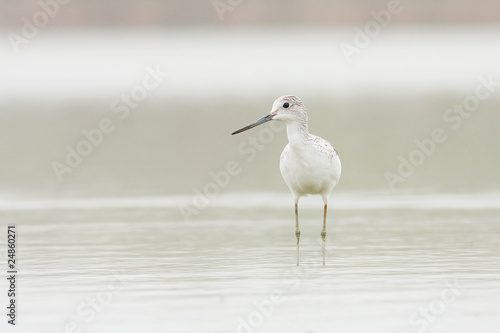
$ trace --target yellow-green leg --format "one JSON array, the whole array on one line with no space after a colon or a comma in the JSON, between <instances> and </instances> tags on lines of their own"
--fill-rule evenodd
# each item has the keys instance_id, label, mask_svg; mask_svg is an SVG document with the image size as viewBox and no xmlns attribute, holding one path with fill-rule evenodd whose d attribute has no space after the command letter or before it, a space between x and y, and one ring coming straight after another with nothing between
<instances>
[{"instance_id":1,"label":"yellow-green leg","mask_svg":"<svg viewBox=\"0 0 500 333\"><path fill-rule=\"evenodd\" d=\"M326 243L325 239L326 237L326 223L327 209L327 205L325 202L324 209L324 213L323 226L322 230L321 235L323 242L323 266L325 266L325 261Z\"/></svg>"},{"instance_id":2,"label":"yellow-green leg","mask_svg":"<svg viewBox=\"0 0 500 333\"><path fill-rule=\"evenodd\" d=\"M295 234L297 239L297 266L299 266L299 245L300 235L301 233L299 229L298 212L298 204L296 201L295 205L295 209L296 225L296 230Z\"/></svg>"}]
</instances>

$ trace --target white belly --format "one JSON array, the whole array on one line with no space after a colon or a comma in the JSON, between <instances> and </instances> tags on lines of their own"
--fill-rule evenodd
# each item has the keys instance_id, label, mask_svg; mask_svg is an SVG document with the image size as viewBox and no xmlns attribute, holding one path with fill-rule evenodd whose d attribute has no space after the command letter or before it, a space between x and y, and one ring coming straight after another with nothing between
<instances>
[{"instance_id":1,"label":"white belly","mask_svg":"<svg viewBox=\"0 0 500 333\"><path fill-rule=\"evenodd\" d=\"M294 195L299 196L310 194L320 194L327 197L338 181L341 173L341 164L337 153L331 144L321 138L321 141L302 146L298 148L287 145L281 154L280 163L280 167L281 173L285 181Z\"/></svg>"}]
</instances>

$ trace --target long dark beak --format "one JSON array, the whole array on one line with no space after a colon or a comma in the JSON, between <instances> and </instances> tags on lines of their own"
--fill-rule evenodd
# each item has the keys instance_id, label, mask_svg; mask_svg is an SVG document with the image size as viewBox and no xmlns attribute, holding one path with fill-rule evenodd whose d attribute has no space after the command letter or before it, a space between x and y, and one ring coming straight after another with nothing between
<instances>
[{"instance_id":1,"label":"long dark beak","mask_svg":"<svg viewBox=\"0 0 500 333\"><path fill-rule=\"evenodd\" d=\"M266 116L259 119L254 123L245 127L242 128L232 133L232 135L234 135L245 131L262 124L271 120L275 116L270 114Z\"/></svg>"}]
</instances>

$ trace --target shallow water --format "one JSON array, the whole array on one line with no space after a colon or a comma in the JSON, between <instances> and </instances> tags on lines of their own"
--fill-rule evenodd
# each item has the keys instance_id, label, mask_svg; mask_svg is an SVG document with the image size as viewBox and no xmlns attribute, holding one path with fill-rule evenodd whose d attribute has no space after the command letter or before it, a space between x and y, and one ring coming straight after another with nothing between
<instances>
[{"instance_id":1,"label":"shallow water","mask_svg":"<svg viewBox=\"0 0 500 333\"><path fill-rule=\"evenodd\" d=\"M17 201L17 209L3 208L3 231L8 223L18 225L18 332L348 332L457 332L488 331L500 323L500 273L498 265L500 257L500 206L497 193L463 196L456 195L408 196L337 194L330 206L327 233L327 266L322 268L320 238L322 209L320 198L306 198L300 207L301 225L301 266L296 268L293 210L285 193L274 194L262 193L221 196L202 212L188 221L180 219L176 208L185 198L165 197L138 199L104 199ZM8 325L2 320L0 327L4 330ZM247 204L235 204L244 198ZM0 288L6 290L3 278Z\"/></svg>"}]
</instances>

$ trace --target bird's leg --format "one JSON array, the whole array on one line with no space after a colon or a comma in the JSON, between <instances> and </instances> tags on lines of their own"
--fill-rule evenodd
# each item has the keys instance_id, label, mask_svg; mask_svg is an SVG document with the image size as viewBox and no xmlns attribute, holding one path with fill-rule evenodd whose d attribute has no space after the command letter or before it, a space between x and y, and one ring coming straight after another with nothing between
<instances>
[{"instance_id":1,"label":"bird's leg","mask_svg":"<svg viewBox=\"0 0 500 333\"><path fill-rule=\"evenodd\" d=\"M296 230L295 234L297 239L297 266L299 266L299 245L300 235L301 233L299 229L298 212L298 204L296 201L295 205L295 209L296 225Z\"/></svg>"},{"instance_id":2,"label":"bird's leg","mask_svg":"<svg viewBox=\"0 0 500 333\"><path fill-rule=\"evenodd\" d=\"M324 209L324 215L323 226L322 230L321 235L323 242L323 266L325 266L325 259L326 241L325 242L326 234L326 221L327 209L327 205L325 202Z\"/></svg>"}]
</instances>

